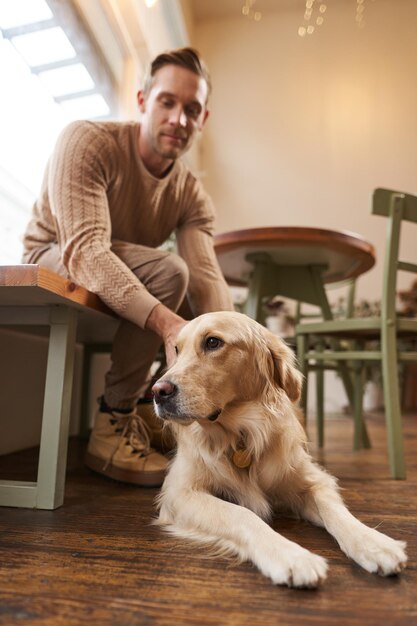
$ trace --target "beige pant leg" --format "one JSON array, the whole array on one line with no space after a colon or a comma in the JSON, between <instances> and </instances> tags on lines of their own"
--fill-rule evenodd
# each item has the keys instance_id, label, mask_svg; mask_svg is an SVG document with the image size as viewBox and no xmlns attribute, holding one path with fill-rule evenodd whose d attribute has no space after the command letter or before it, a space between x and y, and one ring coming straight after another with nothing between
<instances>
[{"instance_id":1,"label":"beige pant leg","mask_svg":"<svg viewBox=\"0 0 417 626\"><path fill-rule=\"evenodd\" d=\"M106 403L113 408L130 408L134 406L147 379L151 365L154 361L161 344L161 338L151 331L142 329L129 321L122 319L114 338L111 356L111 366L105 377L105 388L104 395ZM189 274L187 265L178 255L161 250L124 242L116 241L112 243L112 251L131 269L152 295L173 311L177 311L185 297ZM69 276L61 261L58 246L54 245L37 257L36 262L51 269L64 276Z\"/></svg>"},{"instance_id":2,"label":"beige pant leg","mask_svg":"<svg viewBox=\"0 0 417 626\"><path fill-rule=\"evenodd\" d=\"M114 408L129 408L137 401L140 391L147 379L152 364L161 345L161 338L151 331L142 329L127 320L122 320L114 339L111 357L112 364L105 380L105 399L108 405ZM130 268L151 294L171 310L177 311L185 296L188 284L189 273L187 265L178 255L160 250L123 242L114 242L112 249Z\"/></svg>"}]
</instances>

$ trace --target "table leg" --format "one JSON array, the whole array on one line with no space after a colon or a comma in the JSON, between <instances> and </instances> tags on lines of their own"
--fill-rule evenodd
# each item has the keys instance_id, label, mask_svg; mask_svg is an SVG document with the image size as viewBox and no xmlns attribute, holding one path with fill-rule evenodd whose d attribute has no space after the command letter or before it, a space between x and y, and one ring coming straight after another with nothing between
<instances>
[{"instance_id":1,"label":"table leg","mask_svg":"<svg viewBox=\"0 0 417 626\"><path fill-rule=\"evenodd\" d=\"M317 306L321 309L323 320L332 320L333 316L324 286L322 274L326 267L325 265L293 266L278 266L266 252L248 254L246 258L254 267L248 284L248 298L244 311L248 316L265 325L265 314L263 308L263 298L278 295ZM355 408L353 383L347 365L343 363L338 363L338 368L347 396L353 415Z\"/></svg>"},{"instance_id":2,"label":"table leg","mask_svg":"<svg viewBox=\"0 0 417 626\"><path fill-rule=\"evenodd\" d=\"M265 325L265 314L263 308L263 299L271 294L270 292L269 279L271 267L271 261L269 255L261 253L253 255L254 267L250 279L248 290L248 296L244 308L244 312L250 317Z\"/></svg>"}]
</instances>

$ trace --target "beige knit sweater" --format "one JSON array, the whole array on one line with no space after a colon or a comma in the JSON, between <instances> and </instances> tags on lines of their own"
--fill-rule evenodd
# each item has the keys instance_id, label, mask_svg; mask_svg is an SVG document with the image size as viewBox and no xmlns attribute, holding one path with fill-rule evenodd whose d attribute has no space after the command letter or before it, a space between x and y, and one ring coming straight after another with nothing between
<instances>
[{"instance_id":1,"label":"beige knit sweater","mask_svg":"<svg viewBox=\"0 0 417 626\"><path fill-rule=\"evenodd\" d=\"M68 125L59 138L55 150L47 166L39 198L34 204L32 217L24 237L24 262L35 262L51 244L59 243L63 263L71 279L96 294L118 314L143 327L151 310L158 302L112 250L112 240L118 240L157 248L176 230L178 250L190 269L189 297L195 313L232 309L232 304L229 291L220 270L213 249L212 237L214 214L212 203L200 184L181 161L176 161L169 173L162 179L155 178L145 168L138 153L138 137L141 126L137 123L97 122L78 121Z\"/></svg>"}]
</instances>

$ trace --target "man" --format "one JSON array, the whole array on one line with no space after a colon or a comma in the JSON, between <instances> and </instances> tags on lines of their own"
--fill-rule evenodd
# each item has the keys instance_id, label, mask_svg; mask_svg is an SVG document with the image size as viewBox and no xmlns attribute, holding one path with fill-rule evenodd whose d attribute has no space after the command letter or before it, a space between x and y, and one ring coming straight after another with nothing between
<instances>
[{"instance_id":1,"label":"man","mask_svg":"<svg viewBox=\"0 0 417 626\"><path fill-rule=\"evenodd\" d=\"M105 387L88 447L86 462L90 468L115 479L142 485L159 485L163 480L167 463L166 458L150 446L149 429L136 410L138 398L163 340L168 364L174 357L175 337L186 321L176 313L186 293L194 314L233 308L229 292L215 257L212 240L214 213L210 200L197 180L179 159L189 148L208 117L207 103L211 81L204 65L194 49L185 48L158 55L151 64L142 90L137 93L141 123L92 122L80 121L70 124L59 137L55 150L47 166L43 184L24 238L24 262L44 265L94 292L122 318L113 343L110 369L105 378ZM157 249L175 230L179 255Z\"/></svg>"}]
</instances>

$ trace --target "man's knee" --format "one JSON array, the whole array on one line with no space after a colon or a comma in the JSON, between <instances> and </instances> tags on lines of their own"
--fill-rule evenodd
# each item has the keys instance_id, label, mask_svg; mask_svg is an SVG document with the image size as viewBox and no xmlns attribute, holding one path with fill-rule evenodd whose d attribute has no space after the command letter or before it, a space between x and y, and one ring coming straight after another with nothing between
<instances>
[{"instance_id":1,"label":"man's knee","mask_svg":"<svg viewBox=\"0 0 417 626\"><path fill-rule=\"evenodd\" d=\"M185 293L187 289L189 281L189 269L185 261L181 257L174 253L170 253L164 258L163 262L165 267L166 277L167 281L171 281L176 288L176 291L181 291Z\"/></svg>"},{"instance_id":2,"label":"man's knee","mask_svg":"<svg viewBox=\"0 0 417 626\"><path fill-rule=\"evenodd\" d=\"M174 253L158 250L149 249L144 247L136 246L132 251L129 247L130 258L123 250L123 256L118 249L118 255L124 262L129 261L128 265L150 293L169 308L176 309L182 301L188 288L189 276L189 270L187 265L181 257ZM136 264L142 251L144 252L143 258L141 263Z\"/></svg>"},{"instance_id":3,"label":"man's knee","mask_svg":"<svg viewBox=\"0 0 417 626\"><path fill-rule=\"evenodd\" d=\"M189 270L187 265L183 259L174 253L168 253L160 262L159 267L158 286L154 284L155 291L151 292L164 304L169 308L176 310L184 299L188 287L189 279Z\"/></svg>"}]
</instances>

